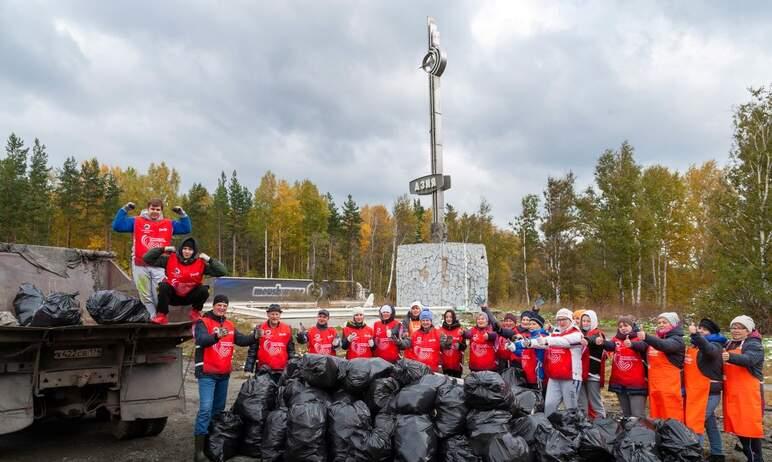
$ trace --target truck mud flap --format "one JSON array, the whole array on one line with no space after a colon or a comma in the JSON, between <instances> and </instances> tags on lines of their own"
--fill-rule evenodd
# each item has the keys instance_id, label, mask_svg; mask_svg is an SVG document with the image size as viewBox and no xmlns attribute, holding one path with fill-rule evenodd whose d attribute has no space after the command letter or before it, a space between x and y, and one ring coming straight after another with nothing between
<instances>
[{"instance_id":1,"label":"truck mud flap","mask_svg":"<svg viewBox=\"0 0 772 462\"><path fill-rule=\"evenodd\" d=\"M0 374L0 417L0 434L5 434L20 430L32 424L34 419L33 391L32 382L32 374Z\"/></svg>"},{"instance_id":2,"label":"truck mud flap","mask_svg":"<svg viewBox=\"0 0 772 462\"><path fill-rule=\"evenodd\" d=\"M183 360L180 347L176 347L153 355L149 355L145 357L146 362L137 364L132 367L124 367L120 393L120 416L122 420L151 419L165 417L175 413L183 411L184 403L182 367Z\"/></svg>"}]
</instances>

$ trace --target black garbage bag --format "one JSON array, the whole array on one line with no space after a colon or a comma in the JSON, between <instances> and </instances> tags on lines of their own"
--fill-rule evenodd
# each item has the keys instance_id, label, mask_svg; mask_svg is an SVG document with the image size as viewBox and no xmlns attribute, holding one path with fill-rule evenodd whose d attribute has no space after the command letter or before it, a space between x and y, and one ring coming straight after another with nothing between
<instances>
[{"instance_id":1,"label":"black garbage bag","mask_svg":"<svg viewBox=\"0 0 772 462\"><path fill-rule=\"evenodd\" d=\"M369 460L367 449L367 439L372 431L371 424L371 417L369 409L363 401L352 401L344 400L331 403L327 410L328 436L330 460L337 462L355 462L360 461L364 462Z\"/></svg>"},{"instance_id":2,"label":"black garbage bag","mask_svg":"<svg viewBox=\"0 0 772 462\"><path fill-rule=\"evenodd\" d=\"M278 387L273 381L268 370L260 369L255 376L242 383L239 393L233 405L233 411L239 414L242 420L261 425L264 423L266 416L275 408Z\"/></svg>"},{"instance_id":3,"label":"black garbage bag","mask_svg":"<svg viewBox=\"0 0 772 462\"><path fill-rule=\"evenodd\" d=\"M423 377L432 374L432 372L430 368L421 362L408 359L400 359L394 364L393 377L403 386L410 385L418 382Z\"/></svg>"},{"instance_id":4,"label":"black garbage bag","mask_svg":"<svg viewBox=\"0 0 772 462\"><path fill-rule=\"evenodd\" d=\"M387 361L381 358L357 358L349 361L343 385L346 390L352 393L360 393L365 392L371 383L376 379L386 377L391 375L393 370L393 365Z\"/></svg>"},{"instance_id":5,"label":"black garbage bag","mask_svg":"<svg viewBox=\"0 0 772 462\"><path fill-rule=\"evenodd\" d=\"M470 409L467 415L466 422L466 435L475 453L482 457L485 454L491 438L496 435L509 432L509 424L512 417L511 413L506 410L496 409L488 410Z\"/></svg>"},{"instance_id":6,"label":"black garbage bag","mask_svg":"<svg viewBox=\"0 0 772 462\"><path fill-rule=\"evenodd\" d=\"M289 408L296 404L301 404L313 401L327 403L331 401L331 397L326 391L307 385L300 379L295 378L287 381L283 388L283 395L284 401Z\"/></svg>"},{"instance_id":7,"label":"black garbage bag","mask_svg":"<svg viewBox=\"0 0 772 462\"><path fill-rule=\"evenodd\" d=\"M204 447L204 451L209 460L215 462L223 462L237 455L240 441L242 434L242 420L237 414L230 411L224 411L215 416L211 419Z\"/></svg>"},{"instance_id":8,"label":"black garbage bag","mask_svg":"<svg viewBox=\"0 0 772 462\"><path fill-rule=\"evenodd\" d=\"M264 424L261 451L262 462L279 462L283 461L286 448L288 421L288 409L283 407L275 410L269 413Z\"/></svg>"},{"instance_id":9,"label":"black garbage bag","mask_svg":"<svg viewBox=\"0 0 772 462\"><path fill-rule=\"evenodd\" d=\"M508 368L501 372L502 379L509 385L510 389L514 389L516 387L524 387L527 383L522 367L517 366Z\"/></svg>"},{"instance_id":10,"label":"black garbage bag","mask_svg":"<svg viewBox=\"0 0 772 462\"><path fill-rule=\"evenodd\" d=\"M616 461L623 462L656 462L660 461L659 453L657 447L657 436L652 427L651 423L645 420L629 419L624 424L625 432L619 435L614 446L614 457Z\"/></svg>"},{"instance_id":11,"label":"black garbage bag","mask_svg":"<svg viewBox=\"0 0 772 462\"><path fill-rule=\"evenodd\" d=\"M46 296L40 308L34 312L29 326L36 327L50 327L65 326L82 325L81 313L78 300L77 301L78 292L72 293L54 292Z\"/></svg>"},{"instance_id":12,"label":"black garbage bag","mask_svg":"<svg viewBox=\"0 0 772 462\"><path fill-rule=\"evenodd\" d=\"M438 393L458 384L448 377L448 376L436 373L433 373L428 375L423 376L418 382L419 384L428 386L434 388Z\"/></svg>"},{"instance_id":13,"label":"black garbage bag","mask_svg":"<svg viewBox=\"0 0 772 462\"><path fill-rule=\"evenodd\" d=\"M661 420L656 422L656 432L658 436L658 446L661 457L666 461L679 462L685 462L698 461L702 460L701 447L696 435L687 427L682 422L672 419Z\"/></svg>"},{"instance_id":14,"label":"black garbage bag","mask_svg":"<svg viewBox=\"0 0 772 462\"><path fill-rule=\"evenodd\" d=\"M463 387L459 384L455 384L446 388L441 388L438 392L435 401L435 407L436 413L434 421L436 431L439 438L446 438L457 435L462 435L465 430L465 426L468 409L465 403L465 396Z\"/></svg>"},{"instance_id":15,"label":"black garbage bag","mask_svg":"<svg viewBox=\"0 0 772 462\"><path fill-rule=\"evenodd\" d=\"M34 314L43 304L45 296L37 287L30 283L22 283L19 288L13 300L13 304L16 316L21 326L28 326L31 322Z\"/></svg>"},{"instance_id":16,"label":"black garbage bag","mask_svg":"<svg viewBox=\"0 0 772 462\"><path fill-rule=\"evenodd\" d=\"M295 404L288 411L287 448L285 455L286 460L300 460L312 462L327 462L327 452L325 436L327 419L326 403L317 401L312 401L301 404Z\"/></svg>"},{"instance_id":17,"label":"black garbage bag","mask_svg":"<svg viewBox=\"0 0 772 462\"><path fill-rule=\"evenodd\" d=\"M430 386L419 384L410 385L403 387L396 395L393 408L398 414L431 414L434 407L436 394L436 390Z\"/></svg>"},{"instance_id":18,"label":"black garbage bag","mask_svg":"<svg viewBox=\"0 0 772 462\"><path fill-rule=\"evenodd\" d=\"M604 418L593 421L590 428L582 429L578 443L578 453L580 457L586 460L613 461L613 448L619 429L619 425L614 419L608 418Z\"/></svg>"},{"instance_id":19,"label":"black garbage bag","mask_svg":"<svg viewBox=\"0 0 772 462\"><path fill-rule=\"evenodd\" d=\"M302 358L300 367L302 376L306 383L314 387L326 389L333 389L337 387L338 383L338 363L333 356L307 353Z\"/></svg>"},{"instance_id":20,"label":"black garbage bag","mask_svg":"<svg viewBox=\"0 0 772 462\"><path fill-rule=\"evenodd\" d=\"M572 440L578 437L584 429L589 429L591 426L582 411L575 408L557 411L548 416L549 421L552 423L553 427Z\"/></svg>"},{"instance_id":21,"label":"black garbage bag","mask_svg":"<svg viewBox=\"0 0 772 462\"><path fill-rule=\"evenodd\" d=\"M536 430L535 435L537 449L543 462L574 462L579 460L577 448L575 441L566 436L558 430L539 425Z\"/></svg>"},{"instance_id":22,"label":"black garbage bag","mask_svg":"<svg viewBox=\"0 0 772 462\"><path fill-rule=\"evenodd\" d=\"M494 436L490 439L482 459L488 462L528 462L530 458L529 448L527 442L521 436L515 436L510 433L502 433Z\"/></svg>"},{"instance_id":23,"label":"black garbage bag","mask_svg":"<svg viewBox=\"0 0 772 462\"><path fill-rule=\"evenodd\" d=\"M385 413L381 413L375 416L372 431L367 439L366 446L366 450L370 460L376 462L393 462L393 448L392 441L396 425L396 415Z\"/></svg>"},{"instance_id":24,"label":"black garbage bag","mask_svg":"<svg viewBox=\"0 0 772 462\"><path fill-rule=\"evenodd\" d=\"M396 426L394 436L394 443L395 461L400 462L432 462L437 454L438 444L436 435L431 418L427 415L399 415L396 420Z\"/></svg>"},{"instance_id":25,"label":"black garbage bag","mask_svg":"<svg viewBox=\"0 0 772 462\"><path fill-rule=\"evenodd\" d=\"M238 449L238 454L244 456L256 458L261 457L261 449L264 427L262 423L258 424L247 421L243 421L242 434Z\"/></svg>"},{"instance_id":26,"label":"black garbage bag","mask_svg":"<svg viewBox=\"0 0 772 462\"><path fill-rule=\"evenodd\" d=\"M366 401L372 413L376 414L387 405L390 399L399 391L400 387L399 382L395 379L391 377L375 379L370 385L366 394Z\"/></svg>"},{"instance_id":27,"label":"black garbage bag","mask_svg":"<svg viewBox=\"0 0 772 462\"><path fill-rule=\"evenodd\" d=\"M482 410L499 409L510 409L512 401L511 391L500 375L495 372L489 371L482 371L470 374L464 381L464 388L468 407L474 409Z\"/></svg>"},{"instance_id":28,"label":"black garbage bag","mask_svg":"<svg viewBox=\"0 0 772 462\"><path fill-rule=\"evenodd\" d=\"M537 428L542 427L546 430L551 430L553 429L552 425L543 413L537 413L535 414L518 418L510 423L510 429L513 434L523 437L527 441L530 446L536 443L536 434Z\"/></svg>"},{"instance_id":29,"label":"black garbage bag","mask_svg":"<svg viewBox=\"0 0 772 462\"><path fill-rule=\"evenodd\" d=\"M466 436L462 435L457 435L449 438L445 439L440 442L440 460L446 462L481 462L484 460L477 456L470 445Z\"/></svg>"},{"instance_id":30,"label":"black garbage bag","mask_svg":"<svg viewBox=\"0 0 772 462\"><path fill-rule=\"evenodd\" d=\"M132 323L147 323L150 319L150 315L145 306L138 298L131 297L119 291L113 290L104 290L93 293L86 301L86 309L96 323L101 324Z\"/></svg>"},{"instance_id":31,"label":"black garbage bag","mask_svg":"<svg viewBox=\"0 0 772 462\"><path fill-rule=\"evenodd\" d=\"M531 389L519 387L511 388L512 401L512 411L514 415L525 416L530 415L544 409L543 408L543 400L542 395L539 391Z\"/></svg>"},{"instance_id":32,"label":"black garbage bag","mask_svg":"<svg viewBox=\"0 0 772 462\"><path fill-rule=\"evenodd\" d=\"M283 386L287 384L290 380L297 379L302 379L302 370L301 366L302 358L290 358L279 380L278 385Z\"/></svg>"}]
</instances>

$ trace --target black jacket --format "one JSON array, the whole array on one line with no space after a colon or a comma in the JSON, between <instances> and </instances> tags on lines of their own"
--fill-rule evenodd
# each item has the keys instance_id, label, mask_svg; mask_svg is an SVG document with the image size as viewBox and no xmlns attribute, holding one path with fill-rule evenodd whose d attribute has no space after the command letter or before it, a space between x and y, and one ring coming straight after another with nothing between
<instances>
[{"instance_id":1,"label":"black jacket","mask_svg":"<svg viewBox=\"0 0 772 462\"><path fill-rule=\"evenodd\" d=\"M698 348L697 361L698 368L703 375L711 380L710 390L710 394L718 394L722 392L723 376L723 361L721 356L723 351L724 337L717 338L712 336L710 340L698 333L690 334L691 343Z\"/></svg>"},{"instance_id":2,"label":"black jacket","mask_svg":"<svg viewBox=\"0 0 772 462\"><path fill-rule=\"evenodd\" d=\"M757 378L761 381L763 381L764 350L762 344L760 335L755 331L747 338L741 342L730 340L726 346L726 350L741 348L741 354L730 353L728 362L731 364L745 367Z\"/></svg>"},{"instance_id":3,"label":"black jacket","mask_svg":"<svg viewBox=\"0 0 772 462\"><path fill-rule=\"evenodd\" d=\"M195 362L196 366L195 373L196 377L206 376L219 377L225 377L230 374L203 374L204 349L213 346L218 342L218 338L214 335L209 333L203 321L198 320L195 325L195 331L194 335L195 343ZM246 335L234 330L234 343L238 346L253 346L257 343L254 335ZM225 321L225 317L216 316L213 312L209 311L202 315L214 320L221 324Z\"/></svg>"},{"instance_id":4,"label":"black jacket","mask_svg":"<svg viewBox=\"0 0 772 462\"><path fill-rule=\"evenodd\" d=\"M683 369L685 353L685 346L683 338L684 335L682 326L679 324L669 331L662 339L655 335L647 334L644 340L649 346L664 353L671 364L680 369Z\"/></svg>"}]
</instances>

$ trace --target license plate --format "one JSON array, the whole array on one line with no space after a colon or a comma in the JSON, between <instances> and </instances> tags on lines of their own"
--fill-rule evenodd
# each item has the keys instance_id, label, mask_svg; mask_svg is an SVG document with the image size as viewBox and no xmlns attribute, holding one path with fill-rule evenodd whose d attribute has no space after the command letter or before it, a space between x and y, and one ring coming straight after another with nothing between
<instances>
[{"instance_id":1,"label":"license plate","mask_svg":"<svg viewBox=\"0 0 772 462\"><path fill-rule=\"evenodd\" d=\"M74 359L93 358L97 358L102 356L102 348L87 348L85 349L66 349L54 350L54 359Z\"/></svg>"}]
</instances>

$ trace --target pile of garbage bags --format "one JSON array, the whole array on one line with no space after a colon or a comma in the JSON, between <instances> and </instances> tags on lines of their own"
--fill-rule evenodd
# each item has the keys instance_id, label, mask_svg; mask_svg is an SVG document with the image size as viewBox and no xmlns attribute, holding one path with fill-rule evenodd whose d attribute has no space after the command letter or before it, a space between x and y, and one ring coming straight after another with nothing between
<instances>
[{"instance_id":1,"label":"pile of garbage bags","mask_svg":"<svg viewBox=\"0 0 772 462\"><path fill-rule=\"evenodd\" d=\"M234 406L211 421L205 453L214 461L224 461L236 455L255 457L267 462L289 461L338 462L392 462L468 461L489 462L617 461L632 462L700 460L700 448L695 435L679 422L672 420L660 421L599 419L591 422L578 410L559 411L547 417L540 411L543 407L540 393L522 387L512 380L514 373L475 372L466 377L463 383L442 375L434 374L423 364L409 360L400 360L393 364L378 358L347 361L336 357L308 354L291 361L278 383L274 385L266 369L244 382Z\"/></svg>"},{"instance_id":2,"label":"pile of garbage bags","mask_svg":"<svg viewBox=\"0 0 772 462\"><path fill-rule=\"evenodd\" d=\"M150 321L150 315L143 303L138 298L129 296L121 292L114 290L102 290L94 293L87 299L86 308L89 313L96 323L101 324L136 323L146 323Z\"/></svg>"}]
</instances>

